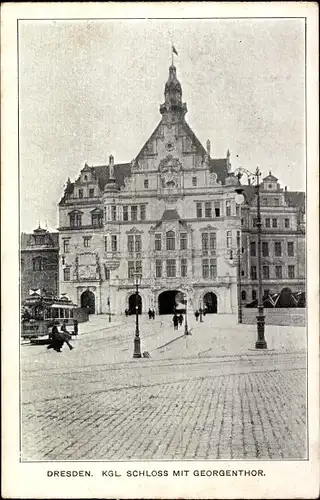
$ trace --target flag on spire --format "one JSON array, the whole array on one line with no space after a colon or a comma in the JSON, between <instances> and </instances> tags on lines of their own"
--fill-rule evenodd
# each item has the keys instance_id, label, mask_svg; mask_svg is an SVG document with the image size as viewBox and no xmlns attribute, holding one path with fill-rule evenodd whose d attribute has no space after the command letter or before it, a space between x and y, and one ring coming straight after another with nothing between
<instances>
[{"instance_id":1,"label":"flag on spire","mask_svg":"<svg viewBox=\"0 0 320 500\"><path fill-rule=\"evenodd\" d=\"M178 53L176 49L172 43L172 52L177 55L178 55Z\"/></svg>"}]
</instances>

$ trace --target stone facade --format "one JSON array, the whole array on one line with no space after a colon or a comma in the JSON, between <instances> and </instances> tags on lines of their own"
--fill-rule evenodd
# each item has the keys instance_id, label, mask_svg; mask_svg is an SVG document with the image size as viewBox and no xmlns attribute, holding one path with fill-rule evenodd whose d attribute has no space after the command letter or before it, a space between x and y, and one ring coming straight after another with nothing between
<instances>
[{"instance_id":1,"label":"stone facade","mask_svg":"<svg viewBox=\"0 0 320 500\"><path fill-rule=\"evenodd\" d=\"M289 288L293 292L305 292L305 257L305 194L301 192L291 192L281 188L277 178L270 171L268 176L263 179L260 188L261 221L262 285L264 295L279 293L285 288ZM257 198L254 186L245 186L245 204L241 207L242 233L242 251L241 274L242 303L249 303L257 298L258 283L257 278L257 229L256 225L257 211Z\"/></svg>"},{"instance_id":2,"label":"stone facade","mask_svg":"<svg viewBox=\"0 0 320 500\"><path fill-rule=\"evenodd\" d=\"M60 290L81 306L88 306L94 313L123 313L126 308L132 309L134 289L132 272L143 272L140 290L142 313L153 307L157 312L169 312L166 303L172 300L173 291L183 292L188 300L188 308L194 310L206 304L215 313L234 313L237 309L237 261L235 257L242 228L245 239L245 226L241 227L240 206L235 203L237 179L231 171L230 154L228 150L225 158L211 159L209 139L205 149L186 121L187 106L182 101L182 90L176 74L176 68L172 65L169 69L169 78L165 85L165 102L160 106L161 120L139 153L130 163L116 164L111 154L108 165L98 166L84 166L75 182L67 181L64 194L59 204Z\"/></svg>"},{"instance_id":3,"label":"stone facade","mask_svg":"<svg viewBox=\"0 0 320 500\"><path fill-rule=\"evenodd\" d=\"M21 233L21 299L22 301L29 296L31 288L34 290L39 289L43 292L51 293L56 297L58 293L59 257L58 259L59 247L59 237L58 233L51 233L46 230L39 227L31 233Z\"/></svg>"}]
</instances>

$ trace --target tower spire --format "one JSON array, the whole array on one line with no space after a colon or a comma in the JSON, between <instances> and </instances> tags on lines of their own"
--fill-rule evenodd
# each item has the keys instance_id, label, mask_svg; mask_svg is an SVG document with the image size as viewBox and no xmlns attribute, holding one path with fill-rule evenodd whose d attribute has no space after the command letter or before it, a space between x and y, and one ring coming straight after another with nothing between
<instances>
[{"instance_id":1,"label":"tower spire","mask_svg":"<svg viewBox=\"0 0 320 500\"><path fill-rule=\"evenodd\" d=\"M186 103L182 103L182 88L180 83L177 77L177 73L176 68L173 64L173 53L178 53L172 44L172 63L169 69L169 76L167 81L165 85L165 92L164 90L165 102L160 107L160 111L162 115L170 113L175 115L180 118L184 116L187 112L187 108Z\"/></svg>"}]
</instances>

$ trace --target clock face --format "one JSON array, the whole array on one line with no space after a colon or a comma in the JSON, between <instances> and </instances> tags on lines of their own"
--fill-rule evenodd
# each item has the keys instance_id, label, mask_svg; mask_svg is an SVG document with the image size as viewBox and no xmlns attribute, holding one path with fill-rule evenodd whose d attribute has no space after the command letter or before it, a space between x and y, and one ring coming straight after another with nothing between
<instances>
[{"instance_id":1,"label":"clock face","mask_svg":"<svg viewBox=\"0 0 320 500\"><path fill-rule=\"evenodd\" d=\"M172 151L174 148L174 144L173 146L172 142L168 142L165 147L167 147L165 148L169 151Z\"/></svg>"}]
</instances>

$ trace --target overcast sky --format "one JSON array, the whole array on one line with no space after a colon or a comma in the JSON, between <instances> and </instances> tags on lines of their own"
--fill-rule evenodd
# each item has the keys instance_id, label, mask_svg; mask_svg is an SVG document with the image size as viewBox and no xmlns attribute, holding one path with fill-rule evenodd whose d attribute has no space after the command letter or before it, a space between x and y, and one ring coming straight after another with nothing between
<instances>
[{"instance_id":1,"label":"overcast sky","mask_svg":"<svg viewBox=\"0 0 320 500\"><path fill-rule=\"evenodd\" d=\"M266 176L270 169L288 189L305 190L304 83L304 21L296 19L230 20L164 21L151 20L101 21L32 21L19 23L20 118L21 218L21 230L31 231L40 223L53 229L58 226L57 207L67 178L75 179L86 161L90 165L107 164L109 155L113 153L116 163L132 161L160 120L159 106L164 100L164 88L171 59L171 38L179 54L175 59L179 79L182 85L183 100L188 106L187 121L203 144L210 138L212 157L224 157L229 147L233 170L241 165L253 171L257 164Z\"/></svg>"}]
</instances>

